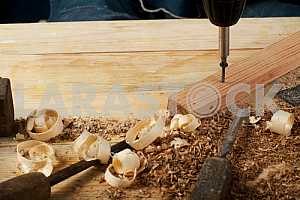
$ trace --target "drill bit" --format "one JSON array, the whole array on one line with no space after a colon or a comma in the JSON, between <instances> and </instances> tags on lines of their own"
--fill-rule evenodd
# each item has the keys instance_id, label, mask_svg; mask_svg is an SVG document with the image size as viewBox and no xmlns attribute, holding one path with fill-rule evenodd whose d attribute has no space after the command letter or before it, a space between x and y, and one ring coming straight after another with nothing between
<instances>
[{"instance_id":1,"label":"drill bit","mask_svg":"<svg viewBox=\"0 0 300 200\"><path fill-rule=\"evenodd\" d=\"M221 60L220 65L220 66L222 69L222 71L221 82L225 82L225 69L228 65L227 60L228 55L229 57L229 27L219 27L219 51Z\"/></svg>"}]
</instances>

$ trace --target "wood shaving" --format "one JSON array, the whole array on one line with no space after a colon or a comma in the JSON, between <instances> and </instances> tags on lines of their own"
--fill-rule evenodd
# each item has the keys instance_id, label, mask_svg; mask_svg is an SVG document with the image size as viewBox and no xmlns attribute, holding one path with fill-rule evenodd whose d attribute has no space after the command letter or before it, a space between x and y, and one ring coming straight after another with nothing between
<instances>
[{"instance_id":1,"label":"wood shaving","mask_svg":"<svg viewBox=\"0 0 300 200\"><path fill-rule=\"evenodd\" d=\"M35 110L27 117L27 121L26 128L28 133L32 139L42 141L47 141L53 138L62 133L64 127L63 124L60 114L56 111L51 109L43 109L39 110Z\"/></svg>"}]
</instances>

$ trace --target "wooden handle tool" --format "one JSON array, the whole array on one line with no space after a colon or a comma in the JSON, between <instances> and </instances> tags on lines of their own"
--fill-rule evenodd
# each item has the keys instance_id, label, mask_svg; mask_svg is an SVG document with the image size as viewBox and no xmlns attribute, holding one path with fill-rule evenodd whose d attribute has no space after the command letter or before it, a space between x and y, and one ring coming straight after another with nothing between
<instances>
[{"instance_id":1,"label":"wooden handle tool","mask_svg":"<svg viewBox=\"0 0 300 200\"><path fill-rule=\"evenodd\" d=\"M20 200L18 199L27 200L45 200L50 198L51 192L51 187L65 180L70 177L91 167L92 166L100 166L100 161L98 160L86 161L82 160L77 163L73 164L70 166L47 177L44 174L37 172L27 174L16 177L1 183L0 184L0 200ZM124 141L113 145L111 151L115 153L119 152L127 148L132 148Z\"/></svg>"},{"instance_id":2,"label":"wooden handle tool","mask_svg":"<svg viewBox=\"0 0 300 200\"><path fill-rule=\"evenodd\" d=\"M226 158L226 156L230 151L238 133L238 131L241 125L243 120L245 120L247 115L243 115L243 117L237 116L232 122L226 135L221 149L219 153L219 157L211 157L206 159L200 171L196 185L196 186L192 193L192 200L219 200L230 199L230 193L232 178L231 170L231 166L230 162Z\"/></svg>"}]
</instances>

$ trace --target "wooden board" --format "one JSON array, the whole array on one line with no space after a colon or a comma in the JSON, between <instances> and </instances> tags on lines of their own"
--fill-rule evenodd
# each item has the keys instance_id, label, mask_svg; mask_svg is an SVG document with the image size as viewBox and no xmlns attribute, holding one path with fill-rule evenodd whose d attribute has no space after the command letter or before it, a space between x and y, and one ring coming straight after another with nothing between
<instances>
[{"instance_id":1,"label":"wooden board","mask_svg":"<svg viewBox=\"0 0 300 200\"><path fill-rule=\"evenodd\" d=\"M122 21L90 22L70 22L27 24L17 24L0 25L0 54L15 54L19 55L38 54L83 53L131 52L160 51L197 50L210 50L218 48L218 29L205 19L185 19L183 20ZM295 32L300 29L300 23L299 18L261 18L241 19L237 25L232 27L231 36L231 49L252 48L262 48L271 43L292 32Z\"/></svg>"},{"instance_id":2,"label":"wooden board","mask_svg":"<svg viewBox=\"0 0 300 200\"><path fill-rule=\"evenodd\" d=\"M214 73L219 70L217 51L182 51L178 52L149 52L121 53L93 54L33 55L23 55L17 56L11 55L3 57L0 62L3 69L4 67L3 76L10 77L12 81L14 94L16 117L26 116L29 112L37 107L52 107L59 110L64 115L92 115L127 116L131 113L138 117L146 116L151 112L161 108L166 107L168 96L182 89L186 85L202 79ZM258 50L233 50L231 53L231 60L235 61L239 60L256 52ZM89 102L85 102L86 95L90 96ZM127 102L119 102L119 99L125 99ZM81 103L77 99L82 99ZM89 109L91 106L93 110Z\"/></svg>"},{"instance_id":3,"label":"wooden board","mask_svg":"<svg viewBox=\"0 0 300 200\"><path fill-rule=\"evenodd\" d=\"M207 113L215 113L214 109L216 109L219 103L220 109L230 106L236 102L250 103L246 98L250 99L249 96L244 94L236 95L236 98L229 100L226 98L230 95L230 91L234 92L241 88L241 83L249 86L250 93L256 89L256 85L260 84L264 86L270 83L274 80L295 69L300 67L300 32L298 32L278 42L271 45L256 53L250 57L230 66L227 70L225 83L220 83L220 72L212 75L206 79L193 84L176 94L173 99L170 99L169 110L170 108L173 112L186 113L197 113L201 118L201 115L206 116ZM212 108L210 112L207 108Z\"/></svg>"},{"instance_id":4,"label":"wooden board","mask_svg":"<svg viewBox=\"0 0 300 200\"><path fill-rule=\"evenodd\" d=\"M218 66L218 30L205 19L193 19L189 20L128 21L98 22L52 23L0 25L0 76L7 77L12 80L16 112L16 117L24 117L32 110L38 107L52 107L59 110L63 115L90 115L127 116L132 112L138 117L142 117L155 110L166 107L168 96L179 91L187 85L203 79L220 70ZM230 62L235 62L254 53L269 44L300 29L300 18L266 18L264 19L241 19L240 23L232 28ZM91 98L87 104L83 101L86 95ZM120 105L119 99L125 99ZM79 103L81 98L84 103ZM80 92L78 86L82 86Z\"/></svg>"}]
</instances>

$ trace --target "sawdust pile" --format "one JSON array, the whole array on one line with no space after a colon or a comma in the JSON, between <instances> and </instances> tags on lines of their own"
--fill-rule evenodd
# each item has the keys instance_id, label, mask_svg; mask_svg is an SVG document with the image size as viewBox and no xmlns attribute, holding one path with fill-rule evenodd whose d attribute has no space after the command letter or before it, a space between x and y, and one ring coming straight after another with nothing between
<instances>
[{"instance_id":1,"label":"sawdust pile","mask_svg":"<svg viewBox=\"0 0 300 200\"><path fill-rule=\"evenodd\" d=\"M110 141L115 143L125 138L125 135L128 130L135 125L139 121L136 119L125 119L121 120L117 119L112 119L101 117L94 118L90 117L74 117L68 118L63 119L66 128L64 129L62 134L52 139L48 142L53 143L71 142L80 136L83 131L86 130L90 133L97 134ZM25 126L25 119L17 119L17 126L18 132L24 135L26 140L30 138L26 131Z\"/></svg>"},{"instance_id":2,"label":"sawdust pile","mask_svg":"<svg viewBox=\"0 0 300 200\"><path fill-rule=\"evenodd\" d=\"M295 113L295 123L290 136L286 138L265 130L266 121L270 120L272 113L266 110L265 116L255 125L250 124L246 124L242 127L237 140L229 157L233 167L233 178L232 199L295 199L300 198L300 107L294 108L278 100L277 102L283 110ZM198 130L192 133L183 133L178 131L174 131L165 138L156 141L146 149L144 149L144 153L148 159L148 165L146 169L137 179L132 189L143 192L136 198L151 198L151 192L147 192L147 188L156 188L165 199L184 199L188 198L195 182L198 174L205 159L211 156L217 156L218 148L225 134L232 119L229 112L222 112L213 117L201 120L202 123ZM72 141L79 136L84 129L97 134L112 142L117 142L125 138L125 134L130 128L135 125L138 120L134 119L121 120L102 118L87 118L75 117L64 121L69 126L64 130L64 134L52 139L52 143L68 142ZM130 190L113 188L105 192L104 196L113 199L121 199L125 197ZM178 138L185 139L189 145L175 149L171 144L174 138ZM18 120L18 128L20 133L25 135L25 139L29 137L25 130L25 120Z\"/></svg>"}]
</instances>

